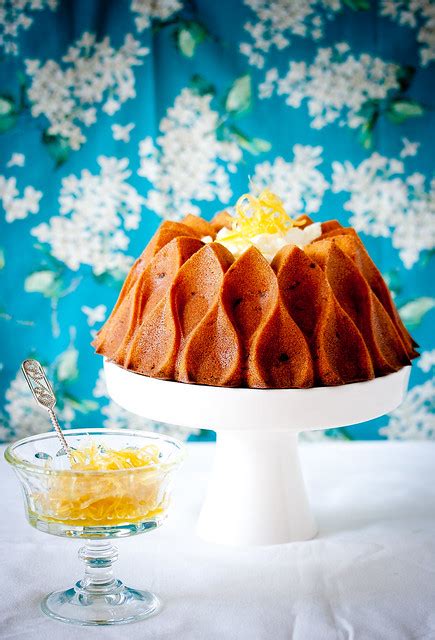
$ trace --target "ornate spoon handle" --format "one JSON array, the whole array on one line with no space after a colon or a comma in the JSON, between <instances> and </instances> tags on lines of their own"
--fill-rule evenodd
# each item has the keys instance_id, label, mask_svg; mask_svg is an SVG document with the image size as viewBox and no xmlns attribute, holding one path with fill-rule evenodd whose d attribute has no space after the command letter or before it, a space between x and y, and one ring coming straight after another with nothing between
<instances>
[{"instance_id":1,"label":"ornate spoon handle","mask_svg":"<svg viewBox=\"0 0 435 640\"><path fill-rule=\"evenodd\" d=\"M58 436L67 455L71 456L71 450L65 439L54 411L56 403L56 398L53 390L47 378L44 370L42 366L37 360L31 359L26 359L21 366L22 371L32 393L34 398L38 405L47 410L52 424Z\"/></svg>"}]
</instances>

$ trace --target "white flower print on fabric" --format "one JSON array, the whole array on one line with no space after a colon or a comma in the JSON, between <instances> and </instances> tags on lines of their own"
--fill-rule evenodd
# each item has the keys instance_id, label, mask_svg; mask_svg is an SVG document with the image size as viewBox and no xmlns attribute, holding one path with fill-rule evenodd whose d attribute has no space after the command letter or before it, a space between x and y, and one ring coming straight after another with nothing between
<instances>
[{"instance_id":1,"label":"white flower print on fabric","mask_svg":"<svg viewBox=\"0 0 435 640\"><path fill-rule=\"evenodd\" d=\"M174 13L179 11L183 6L183 2L179 0L132 0L130 7L133 14L137 14L134 19L138 32L142 32L147 28L151 26L151 22L156 19L164 21L171 17Z\"/></svg>"},{"instance_id":2,"label":"white flower print on fabric","mask_svg":"<svg viewBox=\"0 0 435 640\"><path fill-rule=\"evenodd\" d=\"M97 113L95 105L102 104L102 108L109 116L119 111L121 104L136 96L133 67L142 64L142 58L149 53L149 49L142 47L129 33L125 37L124 44L118 49L113 48L108 37L98 42L93 34L85 33L68 50L66 55L62 58L63 68L54 60L49 60L43 64L38 60L26 60L26 70L32 81L28 91L28 97L32 104L31 112L34 117L45 116L49 122L48 134L64 138L72 149L77 150L86 140L81 126L89 127L96 121Z\"/></svg>"},{"instance_id":3,"label":"white flower print on fabric","mask_svg":"<svg viewBox=\"0 0 435 640\"><path fill-rule=\"evenodd\" d=\"M287 105L293 108L299 108L304 100L307 100L308 111L311 119L311 128L320 129L334 122L342 126L357 128L365 122L364 117L358 113L362 106L369 100L385 99L389 92L399 88L397 77L399 66L364 53L357 56L351 53L346 43L341 43L331 47L319 49L312 63L291 61L287 73L280 78L277 68L272 68L267 71L264 82L259 85L259 98L267 99L275 94L285 96Z\"/></svg>"},{"instance_id":4,"label":"white flower print on fabric","mask_svg":"<svg viewBox=\"0 0 435 640\"><path fill-rule=\"evenodd\" d=\"M319 211L328 184L323 175L316 167L322 163L321 155L324 148L319 146L315 147L296 144L293 148L294 157L292 161L286 161L283 157L278 157L272 162L266 161L256 165L254 174L251 179L251 190L256 193L268 188L279 195L290 215L298 215L304 213L311 214Z\"/></svg>"},{"instance_id":5,"label":"white flower print on fabric","mask_svg":"<svg viewBox=\"0 0 435 640\"><path fill-rule=\"evenodd\" d=\"M89 265L96 276L106 273L115 273L126 274L134 259L124 254L129 244L128 232L138 228L144 200L127 181L131 174L127 158L120 159L100 156L97 161L101 171L95 175L84 169L79 177L72 175L63 178L59 201L61 215L51 217L48 223L43 223L32 229L31 233L42 243L49 243L52 256L65 263L72 271L77 271L81 265Z\"/></svg>"},{"instance_id":6,"label":"white flower print on fabric","mask_svg":"<svg viewBox=\"0 0 435 640\"><path fill-rule=\"evenodd\" d=\"M169 108L160 125L161 134L157 139L157 147L149 136L141 141L139 148L140 166L138 174L148 180L153 186L147 193L146 204L153 211L163 218L176 219L188 213L200 214L200 209L193 201L212 201L216 199L226 204L230 199L232 194L228 172L236 172L236 165L242 158L241 148L234 142L217 140L216 132L220 115L210 107L212 95L198 95L186 87L176 99L173 107Z\"/></svg>"},{"instance_id":7,"label":"white flower print on fabric","mask_svg":"<svg viewBox=\"0 0 435 640\"><path fill-rule=\"evenodd\" d=\"M110 400L107 404L101 408L101 412L105 417L103 424L106 428L117 429L124 429L154 431L163 433L184 440L190 435L198 433L198 430L192 430L180 426L157 422L139 416L127 411L114 402ZM105 382L103 369L100 369L93 393L95 398L109 398Z\"/></svg>"},{"instance_id":8,"label":"white flower print on fabric","mask_svg":"<svg viewBox=\"0 0 435 640\"><path fill-rule=\"evenodd\" d=\"M431 0L381 0L380 9L380 14L390 18L400 25L410 27L417 30L417 40L420 44L420 60L422 66L426 66L431 62L435 60L435 3Z\"/></svg>"},{"instance_id":9,"label":"white flower print on fabric","mask_svg":"<svg viewBox=\"0 0 435 640\"><path fill-rule=\"evenodd\" d=\"M435 367L435 349L423 352L417 362L417 365L423 372L428 373Z\"/></svg>"},{"instance_id":10,"label":"white flower print on fabric","mask_svg":"<svg viewBox=\"0 0 435 640\"><path fill-rule=\"evenodd\" d=\"M50 430L50 424L46 411L37 405L20 370L19 370L6 392L5 396L6 400L5 409L7 416L7 426L1 435L1 439L7 441L12 438L17 439L40 433L46 432ZM66 401L63 409L57 409L57 414L65 428L69 428L75 416L75 412L71 405Z\"/></svg>"},{"instance_id":11,"label":"white flower print on fabric","mask_svg":"<svg viewBox=\"0 0 435 640\"><path fill-rule=\"evenodd\" d=\"M266 56L272 49L283 50L290 44L292 36L309 37L316 41L323 37L325 18L330 18L341 9L341 0L244 0L245 4L254 12L256 20L245 23L244 28L251 38L251 42L244 42L240 44L240 52L247 56L249 64L260 68L264 68Z\"/></svg>"},{"instance_id":12,"label":"white flower print on fabric","mask_svg":"<svg viewBox=\"0 0 435 640\"><path fill-rule=\"evenodd\" d=\"M358 231L374 237L391 238L393 247L397 249L404 265L408 270L418 261L420 253L425 250L431 250L435 245L435 226L433 222L435 214L435 179L426 187L424 175L417 173L404 177L404 163L396 159L390 159L374 152L370 157L355 166L350 162L333 162L332 190L336 193L341 192L348 192L350 197L343 207L351 213L349 221Z\"/></svg>"},{"instance_id":13,"label":"white flower print on fabric","mask_svg":"<svg viewBox=\"0 0 435 640\"><path fill-rule=\"evenodd\" d=\"M379 433L386 436L388 439L403 440L411 439L416 440L420 440L435 439L435 379L431 378L423 384L413 387L408 393L402 405L392 412L389 416L389 420L388 425L379 429Z\"/></svg>"},{"instance_id":14,"label":"white flower print on fabric","mask_svg":"<svg viewBox=\"0 0 435 640\"><path fill-rule=\"evenodd\" d=\"M390 414L388 425L378 430L381 434L386 436L390 439L435 439L435 380L433 377L423 384L415 386L409 391L405 400L400 407L399 407ZM433 371L435 364L435 349L423 352L416 365L425 373Z\"/></svg>"},{"instance_id":15,"label":"white flower print on fabric","mask_svg":"<svg viewBox=\"0 0 435 640\"><path fill-rule=\"evenodd\" d=\"M30 213L35 214L39 212L39 202L43 194L32 186L26 186L21 198L19 192L16 186L17 182L15 177L6 178L0 174L0 201L5 211L5 220L10 223L19 219L25 219Z\"/></svg>"},{"instance_id":16,"label":"white flower print on fabric","mask_svg":"<svg viewBox=\"0 0 435 640\"><path fill-rule=\"evenodd\" d=\"M131 131L135 128L135 123L130 123L124 126L117 124L112 124L111 127L113 136L113 140L120 141L127 143L130 141L130 135Z\"/></svg>"},{"instance_id":17,"label":"white flower print on fabric","mask_svg":"<svg viewBox=\"0 0 435 640\"><path fill-rule=\"evenodd\" d=\"M56 10L58 4L57 0L0 0L0 52L3 48L4 54L18 55L19 51L18 40L20 30L28 30L33 23L33 19L32 12L46 10L44 9Z\"/></svg>"},{"instance_id":18,"label":"white flower print on fabric","mask_svg":"<svg viewBox=\"0 0 435 640\"><path fill-rule=\"evenodd\" d=\"M7 163L6 165L8 168L15 167L23 167L25 164L25 155L21 153L13 153L10 159Z\"/></svg>"},{"instance_id":19,"label":"white flower print on fabric","mask_svg":"<svg viewBox=\"0 0 435 640\"><path fill-rule=\"evenodd\" d=\"M90 307L85 305L81 307L81 311L85 314L87 321L88 326L93 327L96 323L100 323L105 320L107 311L107 306L101 304L94 307Z\"/></svg>"},{"instance_id":20,"label":"white flower print on fabric","mask_svg":"<svg viewBox=\"0 0 435 640\"><path fill-rule=\"evenodd\" d=\"M400 152L400 158L412 157L416 156L421 143L419 142L412 142L405 137L402 137L401 141L403 146Z\"/></svg>"}]
</instances>

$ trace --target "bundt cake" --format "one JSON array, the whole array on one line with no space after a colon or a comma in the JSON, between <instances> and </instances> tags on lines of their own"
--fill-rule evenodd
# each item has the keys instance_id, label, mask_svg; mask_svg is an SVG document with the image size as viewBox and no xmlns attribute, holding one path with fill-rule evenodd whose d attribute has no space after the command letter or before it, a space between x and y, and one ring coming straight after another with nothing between
<instances>
[{"instance_id":1,"label":"bundt cake","mask_svg":"<svg viewBox=\"0 0 435 640\"><path fill-rule=\"evenodd\" d=\"M267 388L305 388L314 386L337 385L367 380L396 371L418 355L415 344L402 323L383 278L369 256L356 232L334 220L315 224L306 215L293 220L287 215L280 200L267 190L257 198L247 195L239 199L234 216L222 211L210 222L190 214L180 222L165 221L130 270L113 311L93 343L96 351L122 367L147 376L189 383L220 386Z\"/></svg>"}]
</instances>

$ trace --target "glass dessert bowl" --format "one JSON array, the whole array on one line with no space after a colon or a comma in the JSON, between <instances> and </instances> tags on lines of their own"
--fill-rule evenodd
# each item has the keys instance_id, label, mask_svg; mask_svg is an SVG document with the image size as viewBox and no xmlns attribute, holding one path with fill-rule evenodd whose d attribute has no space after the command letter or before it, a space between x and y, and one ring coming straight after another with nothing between
<instances>
[{"instance_id":1,"label":"glass dessert bowl","mask_svg":"<svg viewBox=\"0 0 435 640\"><path fill-rule=\"evenodd\" d=\"M95 429L63 431L72 454L67 456L54 432L29 437L12 444L6 449L5 458L13 467L20 481L27 519L32 526L45 533L70 538L83 538L87 541L79 551L79 557L85 562L85 577L68 590L52 592L40 603L44 614L61 621L85 625L122 624L143 619L157 612L160 604L154 593L129 588L113 576L112 564L117 558L117 550L111 543L112 538L125 537L152 530L161 525L167 514L170 499L172 479L183 458L183 445L175 439L157 434L135 431Z\"/></svg>"}]
</instances>

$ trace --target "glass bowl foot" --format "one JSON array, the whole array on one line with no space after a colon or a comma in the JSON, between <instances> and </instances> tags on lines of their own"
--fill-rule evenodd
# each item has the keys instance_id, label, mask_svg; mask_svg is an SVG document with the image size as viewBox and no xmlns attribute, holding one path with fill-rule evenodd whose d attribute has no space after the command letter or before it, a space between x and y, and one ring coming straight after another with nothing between
<instances>
[{"instance_id":1,"label":"glass bowl foot","mask_svg":"<svg viewBox=\"0 0 435 640\"><path fill-rule=\"evenodd\" d=\"M105 625L124 624L142 620L156 613L160 607L159 599L152 592L133 589L126 586L119 580L114 577L112 566L118 555L117 550L108 539L90 539L79 551L79 556L85 563L85 577L76 583L75 587L64 591L57 591L50 594L42 601L41 606L43 612L50 617L63 622L81 625Z\"/></svg>"},{"instance_id":2,"label":"glass bowl foot","mask_svg":"<svg viewBox=\"0 0 435 640\"><path fill-rule=\"evenodd\" d=\"M41 609L47 616L63 622L81 625L107 625L124 624L142 620L156 613L160 608L160 602L156 595L151 592L133 589L125 586L121 583L108 594L94 594L86 593L79 582L75 587L64 591L56 591L45 597L41 604Z\"/></svg>"}]
</instances>

